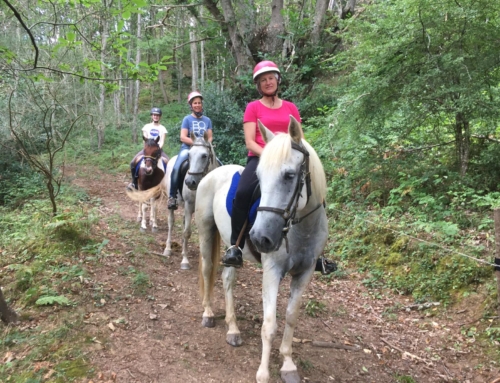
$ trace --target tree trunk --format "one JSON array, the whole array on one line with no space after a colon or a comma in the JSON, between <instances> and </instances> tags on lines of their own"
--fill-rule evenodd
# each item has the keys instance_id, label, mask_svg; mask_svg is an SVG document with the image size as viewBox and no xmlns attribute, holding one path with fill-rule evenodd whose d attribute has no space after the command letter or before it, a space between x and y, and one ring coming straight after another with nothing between
<instances>
[{"instance_id":1,"label":"tree trunk","mask_svg":"<svg viewBox=\"0 0 500 383\"><path fill-rule=\"evenodd\" d=\"M230 0L221 0L221 6L223 11L225 22L228 28L229 35L232 45L232 51L237 63L236 74L239 75L252 68L252 64L251 59L252 55L248 46L238 31L236 17Z\"/></svg>"},{"instance_id":2,"label":"tree trunk","mask_svg":"<svg viewBox=\"0 0 500 383\"><path fill-rule=\"evenodd\" d=\"M3 295L2 289L0 287L0 320L6 324L18 322L18 317L17 313L8 306Z\"/></svg>"},{"instance_id":3,"label":"tree trunk","mask_svg":"<svg viewBox=\"0 0 500 383\"><path fill-rule=\"evenodd\" d=\"M324 23L324 17L327 11L330 0L316 0L316 6L314 18L314 23L311 35L311 42L316 45L320 40L320 38Z\"/></svg>"},{"instance_id":4,"label":"tree trunk","mask_svg":"<svg viewBox=\"0 0 500 383\"><path fill-rule=\"evenodd\" d=\"M97 126L98 140L97 147L99 151L104 143L105 117L105 98L106 88L102 82L99 86L100 97L99 98L99 112L100 118ZM106 77L106 69L105 65L106 59L106 51L108 32L108 23L107 16L104 12L101 19L101 53L100 57L101 61L101 77L104 78ZM103 2L104 7L107 8L106 2Z\"/></svg>"},{"instance_id":5,"label":"tree trunk","mask_svg":"<svg viewBox=\"0 0 500 383\"><path fill-rule=\"evenodd\" d=\"M271 20L267 28L266 34L263 39L263 43L261 49L262 51L271 53L282 52L284 40L283 36L285 32L284 24L284 20L282 15L283 5L283 0L272 0L271 9Z\"/></svg>"},{"instance_id":6,"label":"tree trunk","mask_svg":"<svg viewBox=\"0 0 500 383\"><path fill-rule=\"evenodd\" d=\"M160 88L163 96L164 105L168 104L169 101L165 86L163 79L163 71L161 70L159 70L158 76ZM157 52L157 62L160 62L160 59L159 52Z\"/></svg>"},{"instance_id":7,"label":"tree trunk","mask_svg":"<svg viewBox=\"0 0 500 383\"><path fill-rule=\"evenodd\" d=\"M205 64L204 45L204 41L201 41L200 44L200 62L201 60L200 67L201 74L200 81L200 88L202 92L204 91L205 77Z\"/></svg>"},{"instance_id":8,"label":"tree trunk","mask_svg":"<svg viewBox=\"0 0 500 383\"><path fill-rule=\"evenodd\" d=\"M465 176L468 168L469 159L470 155L470 146L471 140L470 123L460 111L456 115L455 128L456 150L457 160L459 167L460 174L462 177Z\"/></svg>"},{"instance_id":9,"label":"tree trunk","mask_svg":"<svg viewBox=\"0 0 500 383\"><path fill-rule=\"evenodd\" d=\"M133 118L132 131L133 141L136 145L138 142L138 137L137 120L139 109L139 101L140 85L140 81L136 79L135 84L134 107L133 114ZM137 15L137 33L136 56L136 66L139 67L141 58L140 39L141 41L141 15L139 12Z\"/></svg>"},{"instance_id":10,"label":"tree trunk","mask_svg":"<svg viewBox=\"0 0 500 383\"><path fill-rule=\"evenodd\" d=\"M339 16L341 19L345 19L346 17L354 15L355 10L356 0L347 0L347 1L344 7L341 7L341 11Z\"/></svg>"},{"instance_id":11,"label":"tree trunk","mask_svg":"<svg viewBox=\"0 0 500 383\"><path fill-rule=\"evenodd\" d=\"M204 46L204 42L203 39L200 43L200 88L203 95L204 90L205 78L205 63ZM200 11L200 16L203 17L203 7Z\"/></svg>"},{"instance_id":12,"label":"tree trunk","mask_svg":"<svg viewBox=\"0 0 500 383\"><path fill-rule=\"evenodd\" d=\"M252 40L255 34L256 28L256 11L255 6L253 0L245 0L245 1L234 2L236 9L236 16L238 20L238 26L239 32L245 41L248 43Z\"/></svg>"},{"instance_id":13,"label":"tree trunk","mask_svg":"<svg viewBox=\"0 0 500 383\"><path fill-rule=\"evenodd\" d=\"M198 56L196 42L195 43L196 37L195 31L196 23L195 19L191 19L190 24L190 28L189 37L191 42L190 45L191 60L192 74L192 81L191 88L193 91L198 89Z\"/></svg>"}]
</instances>

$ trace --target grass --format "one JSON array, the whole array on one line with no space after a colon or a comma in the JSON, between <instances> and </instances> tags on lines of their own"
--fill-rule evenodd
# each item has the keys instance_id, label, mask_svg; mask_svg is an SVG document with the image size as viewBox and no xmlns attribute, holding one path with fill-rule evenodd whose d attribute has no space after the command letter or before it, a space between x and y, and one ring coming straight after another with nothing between
<instances>
[{"instance_id":1,"label":"grass","mask_svg":"<svg viewBox=\"0 0 500 383\"><path fill-rule=\"evenodd\" d=\"M102 286L92 280L91 270L101 264L114 250L109 248L110 241L107 235L119 235L125 239L135 237L133 245L138 253L145 253L152 240L150 235L136 237L137 225L132 225L117 216L111 218L109 231L104 232L96 226L101 200L89 197L83 190L64 184L58 201L59 215L52 217L49 203L40 196L0 207L0 223L3 232L0 238L0 275L3 291L9 305L19 313L21 321L18 326L7 326L0 329L0 354L6 360L0 367L0 381L6 383L49 382L71 382L94 377L94 368L85 357L93 343L94 335L85 333L81 306L87 301L98 307L111 299ZM125 269L130 293L144 296L151 285L149 276L142 271L143 259L136 255L133 270ZM88 176L95 177L89 171ZM100 339L101 344L107 339Z\"/></svg>"}]
</instances>

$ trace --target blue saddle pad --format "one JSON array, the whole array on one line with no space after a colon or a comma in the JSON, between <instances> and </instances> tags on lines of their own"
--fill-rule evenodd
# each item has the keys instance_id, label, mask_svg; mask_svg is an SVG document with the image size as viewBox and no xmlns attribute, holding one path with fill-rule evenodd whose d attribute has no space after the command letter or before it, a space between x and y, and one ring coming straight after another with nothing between
<instances>
[{"instance_id":1,"label":"blue saddle pad","mask_svg":"<svg viewBox=\"0 0 500 383\"><path fill-rule=\"evenodd\" d=\"M226 200L226 208L229 215L232 216L233 198L234 200L236 192L241 176L241 174L237 171L233 176ZM248 217L250 226L252 225L256 219L257 209L260 203L260 196L252 205L250 209Z\"/></svg>"}]
</instances>

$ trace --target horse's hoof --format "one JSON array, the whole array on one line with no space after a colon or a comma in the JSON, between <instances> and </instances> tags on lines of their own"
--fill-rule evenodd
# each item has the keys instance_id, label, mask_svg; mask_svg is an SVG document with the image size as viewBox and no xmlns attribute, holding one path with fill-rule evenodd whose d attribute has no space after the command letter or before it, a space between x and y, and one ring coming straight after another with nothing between
<instances>
[{"instance_id":1,"label":"horse's hoof","mask_svg":"<svg viewBox=\"0 0 500 383\"><path fill-rule=\"evenodd\" d=\"M215 318L213 317L203 317L202 320L202 326L204 327L211 328L215 327Z\"/></svg>"},{"instance_id":2,"label":"horse's hoof","mask_svg":"<svg viewBox=\"0 0 500 383\"><path fill-rule=\"evenodd\" d=\"M164 256L166 257L170 257L172 254L171 250L165 250L163 253Z\"/></svg>"},{"instance_id":3,"label":"horse's hoof","mask_svg":"<svg viewBox=\"0 0 500 383\"><path fill-rule=\"evenodd\" d=\"M142 217L137 217L136 220L136 222L141 222L142 221Z\"/></svg>"},{"instance_id":4,"label":"horse's hoof","mask_svg":"<svg viewBox=\"0 0 500 383\"><path fill-rule=\"evenodd\" d=\"M281 371L281 378L284 383L301 383L301 380L299 375L297 371Z\"/></svg>"},{"instance_id":5,"label":"horse's hoof","mask_svg":"<svg viewBox=\"0 0 500 383\"><path fill-rule=\"evenodd\" d=\"M226 342L232 346L234 347L238 347L242 345L243 343L240 334L227 334L226 337Z\"/></svg>"},{"instance_id":6,"label":"horse's hoof","mask_svg":"<svg viewBox=\"0 0 500 383\"><path fill-rule=\"evenodd\" d=\"M146 232L146 229L145 229L141 227L140 230L141 234L142 233Z\"/></svg>"},{"instance_id":7,"label":"horse's hoof","mask_svg":"<svg viewBox=\"0 0 500 383\"><path fill-rule=\"evenodd\" d=\"M158 228L157 227L153 227L152 230L153 233L157 233L158 232Z\"/></svg>"},{"instance_id":8,"label":"horse's hoof","mask_svg":"<svg viewBox=\"0 0 500 383\"><path fill-rule=\"evenodd\" d=\"M190 264L188 263L181 263L181 270L190 270L191 268Z\"/></svg>"}]
</instances>

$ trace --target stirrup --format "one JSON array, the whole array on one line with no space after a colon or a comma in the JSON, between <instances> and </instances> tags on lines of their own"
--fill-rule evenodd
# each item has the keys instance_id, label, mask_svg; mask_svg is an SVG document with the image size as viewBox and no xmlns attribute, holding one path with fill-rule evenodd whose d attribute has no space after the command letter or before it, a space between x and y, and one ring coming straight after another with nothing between
<instances>
[{"instance_id":1,"label":"stirrup","mask_svg":"<svg viewBox=\"0 0 500 383\"><path fill-rule=\"evenodd\" d=\"M319 261L321 262L321 270L315 270L317 271L321 271L322 276L323 275L328 275L337 270L337 266L336 262L329 260L326 258L322 256L320 256L318 260Z\"/></svg>"}]
</instances>

